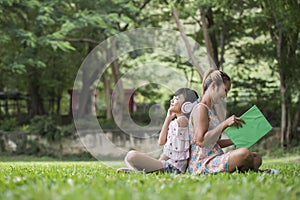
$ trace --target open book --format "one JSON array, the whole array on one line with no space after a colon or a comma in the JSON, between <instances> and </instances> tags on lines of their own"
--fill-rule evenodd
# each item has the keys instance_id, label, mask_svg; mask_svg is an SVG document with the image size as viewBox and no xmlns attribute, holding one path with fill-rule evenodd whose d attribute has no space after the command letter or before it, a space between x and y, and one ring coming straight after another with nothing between
<instances>
[{"instance_id":1,"label":"open book","mask_svg":"<svg viewBox=\"0 0 300 200\"><path fill-rule=\"evenodd\" d=\"M238 148L244 147L248 148L252 146L272 129L272 127L270 124L261 112L256 105L253 105L249 110L244 113L241 117L246 123L247 124L242 124L243 128L237 128L234 126L229 127L224 130L224 131L231 140L236 146Z\"/></svg>"}]
</instances>

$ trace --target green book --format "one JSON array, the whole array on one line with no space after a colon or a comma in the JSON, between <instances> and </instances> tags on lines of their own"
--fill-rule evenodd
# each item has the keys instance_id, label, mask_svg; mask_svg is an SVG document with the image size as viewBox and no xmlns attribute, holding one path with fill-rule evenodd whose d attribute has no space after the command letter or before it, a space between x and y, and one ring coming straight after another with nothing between
<instances>
[{"instance_id":1,"label":"green book","mask_svg":"<svg viewBox=\"0 0 300 200\"><path fill-rule=\"evenodd\" d=\"M224 131L235 145L238 148L244 147L249 148L253 145L265 135L272 129L272 127L256 105L253 105L249 110L244 113L241 117L246 123L247 124L242 124L243 128L237 128L234 126L229 127L224 130Z\"/></svg>"}]
</instances>

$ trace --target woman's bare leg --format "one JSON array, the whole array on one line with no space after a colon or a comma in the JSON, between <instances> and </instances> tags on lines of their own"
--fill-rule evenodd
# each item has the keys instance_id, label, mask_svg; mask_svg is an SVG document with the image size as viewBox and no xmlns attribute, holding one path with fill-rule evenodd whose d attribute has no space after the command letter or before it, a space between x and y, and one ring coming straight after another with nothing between
<instances>
[{"instance_id":1,"label":"woman's bare leg","mask_svg":"<svg viewBox=\"0 0 300 200\"><path fill-rule=\"evenodd\" d=\"M141 153L137 151L129 151L126 156L124 161L129 168L139 171L143 171L147 173L151 172L155 172L159 171L162 172L164 171L162 162L147 155L143 153Z\"/></svg>"},{"instance_id":2,"label":"woman's bare leg","mask_svg":"<svg viewBox=\"0 0 300 200\"><path fill-rule=\"evenodd\" d=\"M253 167L254 171L258 171L260 166L261 166L262 162L262 159L260 155L256 152L252 152L253 158Z\"/></svg>"},{"instance_id":3,"label":"woman's bare leg","mask_svg":"<svg viewBox=\"0 0 300 200\"><path fill-rule=\"evenodd\" d=\"M231 151L228 162L229 167L228 170L229 172L233 172L237 169L241 171L246 171L252 169L254 169L254 158L252 153L246 148L242 148L238 149Z\"/></svg>"}]
</instances>

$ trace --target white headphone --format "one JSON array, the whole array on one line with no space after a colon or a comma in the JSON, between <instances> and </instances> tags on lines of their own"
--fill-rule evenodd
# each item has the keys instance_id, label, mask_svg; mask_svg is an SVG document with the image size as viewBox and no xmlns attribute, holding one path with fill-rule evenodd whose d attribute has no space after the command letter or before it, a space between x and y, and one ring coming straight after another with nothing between
<instances>
[{"instance_id":1,"label":"white headphone","mask_svg":"<svg viewBox=\"0 0 300 200\"><path fill-rule=\"evenodd\" d=\"M182 113L187 114L189 114L191 112L195 105L199 103L201 99L199 98L194 102L193 103L188 101L188 102L183 103L183 106L182 104L181 109Z\"/></svg>"}]
</instances>

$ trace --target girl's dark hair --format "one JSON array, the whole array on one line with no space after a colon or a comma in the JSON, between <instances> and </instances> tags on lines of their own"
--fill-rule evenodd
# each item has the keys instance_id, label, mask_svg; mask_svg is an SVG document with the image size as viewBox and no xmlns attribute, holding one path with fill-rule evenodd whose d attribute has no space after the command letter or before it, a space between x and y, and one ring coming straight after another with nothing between
<instances>
[{"instance_id":1,"label":"girl's dark hair","mask_svg":"<svg viewBox=\"0 0 300 200\"><path fill-rule=\"evenodd\" d=\"M196 101L199 97L196 91L192 90L188 88L181 88L177 90L174 94L174 96L183 95L185 100L183 103L187 102L191 102L192 103Z\"/></svg>"}]
</instances>

